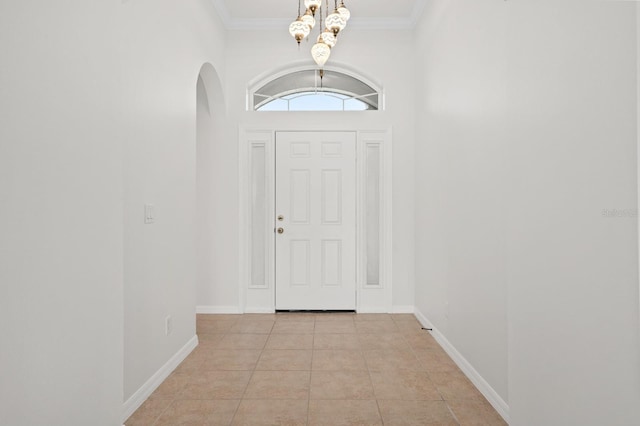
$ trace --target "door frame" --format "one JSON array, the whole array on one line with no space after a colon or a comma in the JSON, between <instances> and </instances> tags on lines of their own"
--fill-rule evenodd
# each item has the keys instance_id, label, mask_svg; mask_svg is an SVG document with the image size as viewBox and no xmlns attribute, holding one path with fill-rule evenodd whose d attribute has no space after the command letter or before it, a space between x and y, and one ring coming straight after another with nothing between
<instances>
[{"instance_id":1,"label":"door frame","mask_svg":"<svg viewBox=\"0 0 640 426\"><path fill-rule=\"evenodd\" d=\"M240 127L239 132L239 226L239 301L238 312L243 313L275 313L275 138L277 132L322 132L331 131L356 133L356 303L356 311L363 313L392 313L392 305L392 129L346 129L342 128L317 129L284 128L280 125L278 129L253 129ZM379 283L367 283L367 260L366 251L367 237L365 233L366 217L364 210L366 199L366 174L371 164L367 164L368 150L377 150L380 159L376 165L379 172L379 224L378 229Z\"/></svg>"}]
</instances>

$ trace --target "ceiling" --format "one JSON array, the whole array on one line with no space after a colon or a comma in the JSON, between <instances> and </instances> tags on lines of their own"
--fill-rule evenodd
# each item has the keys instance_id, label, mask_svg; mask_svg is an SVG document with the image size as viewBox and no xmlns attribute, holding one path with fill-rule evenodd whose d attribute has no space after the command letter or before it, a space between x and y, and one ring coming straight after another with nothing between
<instances>
[{"instance_id":1,"label":"ceiling","mask_svg":"<svg viewBox=\"0 0 640 426\"><path fill-rule=\"evenodd\" d=\"M281 29L297 17L298 0L211 0L214 6L225 25L229 29ZM349 23L352 28L373 29L412 29L423 11L427 0L343 0L352 13L352 18ZM329 0L330 8L333 8L334 0Z\"/></svg>"}]
</instances>

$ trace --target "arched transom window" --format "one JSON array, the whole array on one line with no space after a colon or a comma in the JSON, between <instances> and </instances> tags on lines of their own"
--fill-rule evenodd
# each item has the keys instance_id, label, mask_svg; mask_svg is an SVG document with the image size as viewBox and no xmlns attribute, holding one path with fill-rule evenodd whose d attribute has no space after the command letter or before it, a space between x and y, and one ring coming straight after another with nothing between
<instances>
[{"instance_id":1,"label":"arched transom window","mask_svg":"<svg viewBox=\"0 0 640 426\"><path fill-rule=\"evenodd\" d=\"M316 69L305 69L289 73L270 80L252 93L253 109L257 111L356 111L379 110L380 93L369 84L351 75L339 71L325 70L321 73Z\"/></svg>"}]
</instances>

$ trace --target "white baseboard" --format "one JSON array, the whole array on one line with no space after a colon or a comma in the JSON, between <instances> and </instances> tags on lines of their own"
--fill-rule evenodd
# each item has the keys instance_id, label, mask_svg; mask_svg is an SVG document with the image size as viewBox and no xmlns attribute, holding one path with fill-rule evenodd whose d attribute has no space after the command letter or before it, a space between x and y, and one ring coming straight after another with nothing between
<instances>
[{"instance_id":1,"label":"white baseboard","mask_svg":"<svg viewBox=\"0 0 640 426\"><path fill-rule=\"evenodd\" d=\"M177 367L193 350L198 344L198 337L194 336L175 354L146 382L123 404L123 423L134 413L159 386Z\"/></svg>"},{"instance_id":2,"label":"white baseboard","mask_svg":"<svg viewBox=\"0 0 640 426\"><path fill-rule=\"evenodd\" d=\"M238 306L196 306L196 313L199 314L242 314Z\"/></svg>"},{"instance_id":3,"label":"white baseboard","mask_svg":"<svg viewBox=\"0 0 640 426\"><path fill-rule=\"evenodd\" d=\"M388 309L376 307L361 306L356 309L357 314L358 313L363 314L385 314L390 313Z\"/></svg>"},{"instance_id":4,"label":"white baseboard","mask_svg":"<svg viewBox=\"0 0 640 426\"><path fill-rule=\"evenodd\" d=\"M388 313L395 314L403 314L405 313L410 314L414 314L414 306L410 305L396 305L391 307L391 310L385 308L373 307L362 306L357 309L357 313L365 313L370 314L368 313L378 314L376 313L384 314Z\"/></svg>"},{"instance_id":5,"label":"white baseboard","mask_svg":"<svg viewBox=\"0 0 640 426\"><path fill-rule=\"evenodd\" d=\"M431 332L435 339L442 347L463 372L485 397L508 424L510 420L509 406L489 384L462 355L458 351L438 329L434 327L432 323L417 309L413 312L417 318L424 327L433 329Z\"/></svg>"},{"instance_id":6,"label":"white baseboard","mask_svg":"<svg viewBox=\"0 0 640 426\"><path fill-rule=\"evenodd\" d=\"M269 308L259 307L246 307L244 311L244 313L251 314L272 314L276 311L274 307Z\"/></svg>"},{"instance_id":7,"label":"white baseboard","mask_svg":"<svg viewBox=\"0 0 640 426\"><path fill-rule=\"evenodd\" d=\"M247 307L243 313L237 306L208 306L205 305L201 306L196 306L196 314L233 314L250 313L254 314L271 313L275 313L275 308L253 307ZM396 305L391 308L391 312L388 309L376 307L361 307L356 310L360 313L414 313L414 306L410 305Z\"/></svg>"},{"instance_id":8,"label":"white baseboard","mask_svg":"<svg viewBox=\"0 0 640 426\"><path fill-rule=\"evenodd\" d=\"M416 311L413 305L394 305L392 308L392 313L397 314L412 314Z\"/></svg>"}]
</instances>

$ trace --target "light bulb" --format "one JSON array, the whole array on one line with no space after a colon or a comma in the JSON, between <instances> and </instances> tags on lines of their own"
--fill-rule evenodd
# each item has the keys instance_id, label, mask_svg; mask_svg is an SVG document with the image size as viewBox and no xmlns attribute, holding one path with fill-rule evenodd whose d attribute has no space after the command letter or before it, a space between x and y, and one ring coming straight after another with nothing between
<instances>
[{"instance_id":1,"label":"light bulb","mask_svg":"<svg viewBox=\"0 0 640 426\"><path fill-rule=\"evenodd\" d=\"M315 16L315 13L317 9L321 6L322 0L305 0L304 3L305 7L311 11L313 16Z\"/></svg>"},{"instance_id":2,"label":"light bulb","mask_svg":"<svg viewBox=\"0 0 640 426\"><path fill-rule=\"evenodd\" d=\"M340 14L337 10L336 10L326 18L325 24L326 28L333 32L333 34L337 36L338 33L345 28L346 22L344 18Z\"/></svg>"},{"instance_id":3,"label":"light bulb","mask_svg":"<svg viewBox=\"0 0 640 426\"><path fill-rule=\"evenodd\" d=\"M318 66L322 67L326 63L329 58L331 51L330 47L326 44L322 42L318 42L312 47L311 51L312 57Z\"/></svg>"},{"instance_id":4,"label":"light bulb","mask_svg":"<svg viewBox=\"0 0 640 426\"><path fill-rule=\"evenodd\" d=\"M333 48L338 40L330 30L325 29L318 37L317 41L322 42L326 44L331 48Z\"/></svg>"},{"instance_id":5,"label":"light bulb","mask_svg":"<svg viewBox=\"0 0 640 426\"><path fill-rule=\"evenodd\" d=\"M295 21L290 24L289 30L290 34L294 37L298 44L306 37L310 34L310 29L308 25L299 17Z\"/></svg>"},{"instance_id":6,"label":"light bulb","mask_svg":"<svg viewBox=\"0 0 640 426\"><path fill-rule=\"evenodd\" d=\"M307 9L305 13L301 18L303 22L304 22L309 26L310 30L314 28L316 22L310 10L311 9Z\"/></svg>"},{"instance_id":7,"label":"light bulb","mask_svg":"<svg viewBox=\"0 0 640 426\"><path fill-rule=\"evenodd\" d=\"M349 20L351 15L349 10L347 8L344 3L344 1L341 1L341 3L337 10L343 18L347 21Z\"/></svg>"}]
</instances>

